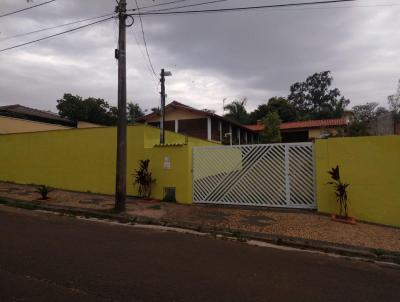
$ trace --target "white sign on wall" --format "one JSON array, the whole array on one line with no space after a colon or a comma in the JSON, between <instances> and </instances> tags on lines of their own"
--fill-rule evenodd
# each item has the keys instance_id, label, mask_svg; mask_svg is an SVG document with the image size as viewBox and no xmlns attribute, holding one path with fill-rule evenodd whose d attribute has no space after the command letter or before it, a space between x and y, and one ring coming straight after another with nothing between
<instances>
[{"instance_id":1,"label":"white sign on wall","mask_svg":"<svg viewBox=\"0 0 400 302\"><path fill-rule=\"evenodd\" d=\"M164 163L163 165L164 169L171 169L171 160L169 156L165 156L164 159Z\"/></svg>"}]
</instances>

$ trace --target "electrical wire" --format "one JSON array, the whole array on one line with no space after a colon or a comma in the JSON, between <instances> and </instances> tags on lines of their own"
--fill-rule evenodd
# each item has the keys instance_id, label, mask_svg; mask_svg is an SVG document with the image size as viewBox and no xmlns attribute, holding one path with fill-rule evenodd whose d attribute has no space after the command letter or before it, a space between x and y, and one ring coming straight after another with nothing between
<instances>
[{"instance_id":1,"label":"electrical wire","mask_svg":"<svg viewBox=\"0 0 400 302\"><path fill-rule=\"evenodd\" d=\"M35 8L41 6L57 1L55 0L51 0L49 1L48 1L34 5L28 7L23 9L20 9L16 11L11 12L1 15L0 14L0 18L3 17L9 16L21 12Z\"/></svg>"},{"instance_id":2,"label":"electrical wire","mask_svg":"<svg viewBox=\"0 0 400 302\"><path fill-rule=\"evenodd\" d=\"M37 33L46 31L63 27L89 21L106 17L114 15L116 13L110 13L112 14L107 14L100 16L84 19L71 22L62 24L56 26L48 27L36 30L29 32L18 34L11 36L5 37L0 39L0 41L4 41L9 40L15 38L22 37Z\"/></svg>"},{"instance_id":3,"label":"electrical wire","mask_svg":"<svg viewBox=\"0 0 400 302\"><path fill-rule=\"evenodd\" d=\"M0 49L0 52L5 52L5 51L17 48L39 42L45 40L62 35L68 33L76 31L90 26L104 22L110 20L114 18L114 16L113 16L94 22L68 30L55 34L38 39L20 44L9 47L2 49Z\"/></svg>"},{"instance_id":4,"label":"electrical wire","mask_svg":"<svg viewBox=\"0 0 400 302\"><path fill-rule=\"evenodd\" d=\"M145 65L148 72L150 78L154 83L155 90L158 94L158 86L159 82L157 78L152 71L150 66L149 65L148 60L144 51L140 44L138 39L135 34L136 33L133 33L134 39L139 50L142 56L144 64Z\"/></svg>"},{"instance_id":5,"label":"electrical wire","mask_svg":"<svg viewBox=\"0 0 400 302\"><path fill-rule=\"evenodd\" d=\"M140 20L142 35L145 48L149 63L152 71L155 76L156 76L156 73L150 57L147 45L147 43L145 35L144 28L141 16L140 9L138 5L138 4L137 0L135 0L136 5L137 7L138 15Z\"/></svg>"},{"instance_id":6,"label":"electrical wire","mask_svg":"<svg viewBox=\"0 0 400 302\"><path fill-rule=\"evenodd\" d=\"M312 2L292 3L281 4L269 5L255 6L241 7L227 8L213 9L195 10L173 11L166 12L148 11L139 14L142 16L151 15L164 15L183 14L187 14L210 13L221 13L225 12L244 11L274 8L293 7L308 6L339 3L350 2L355 2L359 0L330 0L328 1L316 1ZM130 14L131 15L139 15L136 13Z\"/></svg>"},{"instance_id":7,"label":"electrical wire","mask_svg":"<svg viewBox=\"0 0 400 302\"><path fill-rule=\"evenodd\" d=\"M183 8L199 6L212 4L229 1L231 0L212 0L214 1L210 1L198 3L186 5L172 7L168 8L164 8L160 9L152 10L150 12L169 11L167 10L179 9Z\"/></svg>"},{"instance_id":8,"label":"electrical wire","mask_svg":"<svg viewBox=\"0 0 400 302\"><path fill-rule=\"evenodd\" d=\"M138 8L140 9L144 9L149 8L162 6L166 5L179 3L189 1L191 0L176 0L174 1L173 1L162 3L151 5ZM130 11L133 11L137 9L135 9L130 9Z\"/></svg>"}]
</instances>

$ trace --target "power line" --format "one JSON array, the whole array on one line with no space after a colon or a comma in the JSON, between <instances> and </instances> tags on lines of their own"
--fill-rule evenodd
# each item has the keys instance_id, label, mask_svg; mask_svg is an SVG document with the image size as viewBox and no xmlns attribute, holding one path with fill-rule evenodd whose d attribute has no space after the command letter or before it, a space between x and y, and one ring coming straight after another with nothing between
<instances>
[{"instance_id":1,"label":"power line","mask_svg":"<svg viewBox=\"0 0 400 302\"><path fill-rule=\"evenodd\" d=\"M84 19L71 22L62 24L56 26L48 27L36 30L29 32L19 34L2 38L0 40L1 41L9 40L15 38L26 36L37 33L46 31L63 27L71 25L89 21L114 15L114 13L110 13L112 14L107 14L100 16Z\"/></svg>"},{"instance_id":2,"label":"power line","mask_svg":"<svg viewBox=\"0 0 400 302\"><path fill-rule=\"evenodd\" d=\"M140 11L137 0L135 0L136 5L137 7L138 15L140 20L142 35L145 48L148 59L148 60L150 64L151 69L154 75L156 76L156 73L153 66L149 53L145 36L143 23L142 20Z\"/></svg>"},{"instance_id":3,"label":"power line","mask_svg":"<svg viewBox=\"0 0 400 302\"><path fill-rule=\"evenodd\" d=\"M178 11L166 12L149 11L139 14L143 16L150 15L161 15L184 14L208 13L218 13L238 11L245 11L261 9L275 8L290 7L309 6L326 4L330 4L348 2L354 2L359 0L331 0L329 1L317 1L311 2L295 3L291 3L271 5L255 6L243 7L225 8L215 9L193 10ZM137 13L133 13L129 15L138 15Z\"/></svg>"},{"instance_id":4,"label":"power line","mask_svg":"<svg viewBox=\"0 0 400 302\"><path fill-rule=\"evenodd\" d=\"M204 5L212 4L229 1L230 0L213 0L215 1L210 1L198 3L186 5L172 7L168 8L164 8L160 9L152 10L150 12L169 11L167 10L179 9L183 8L199 6Z\"/></svg>"},{"instance_id":5,"label":"power line","mask_svg":"<svg viewBox=\"0 0 400 302\"><path fill-rule=\"evenodd\" d=\"M152 71L149 65L148 60L144 51L140 44L138 39L135 34L136 33L133 33L134 39L139 50L142 56L144 64L147 70L151 80L154 82L155 87L157 94L158 92L158 80L157 78Z\"/></svg>"},{"instance_id":6,"label":"power line","mask_svg":"<svg viewBox=\"0 0 400 302\"><path fill-rule=\"evenodd\" d=\"M0 49L0 52L2 52L13 49L21 47L27 45L35 43L41 41L45 40L62 35L67 33L76 31L93 25L109 20L114 18L114 16L112 17L110 17L94 22L81 26L65 31L55 34L38 39L20 44L9 47L8 48Z\"/></svg>"},{"instance_id":7,"label":"power line","mask_svg":"<svg viewBox=\"0 0 400 302\"><path fill-rule=\"evenodd\" d=\"M179 3L189 1L191 0L176 0L174 1L173 1L162 3L152 5L141 7L140 8L140 9L144 9L149 8L162 6L166 5ZM130 9L130 11L135 10L137 9Z\"/></svg>"},{"instance_id":8,"label":"power line","mask_svg":"<svg viewBox=\"0 0 400 302\"><path fill-rule=\"evenodd\" d=\"M381 7L391 7L400 6L400 4L396 4L392 3L394 4L379 4L361 5L345 6L341 6L323 7L313 7L301 8L285 9L286 11L291 10L318 10L335 9L339 9L358 8L362 8Z\"/></svg>"},{"instance_id":9,"label":"power line","mask_svg":"<svg viewBox=\"0 0 400 302\"><path fill-rule=\"evenodd\" d=\"M34 5L26 8L11 12L1 15L0 14L0 18L3 17L5 17L11 15L28 10L41 6L57 1L55 0L52 0L45 2Z\"/></svg>"}]
</instances>

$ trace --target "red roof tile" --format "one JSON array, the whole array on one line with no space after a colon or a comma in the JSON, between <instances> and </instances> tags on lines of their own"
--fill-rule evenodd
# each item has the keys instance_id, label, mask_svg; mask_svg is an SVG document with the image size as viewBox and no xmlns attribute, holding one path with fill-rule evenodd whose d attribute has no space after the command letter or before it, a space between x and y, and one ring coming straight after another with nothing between
<instances>
[{"instance_id":1,"label":"red roof tile","mask_svg":"<svg viewBox=\"0 0 400 302\"><path fill-rule=\"evenodd\" d=\"M315 128L326 127L343 126L347 125L347 122L345 118L339 118L337 119L313 120L303 121L292 122L282 123L280 127L281 130L299 129L304 128ZM246 127L251 130L256 131L261 131L265 128L263 124L256 124L254 125L247 125Z\"/></svg>"}]
</instances>

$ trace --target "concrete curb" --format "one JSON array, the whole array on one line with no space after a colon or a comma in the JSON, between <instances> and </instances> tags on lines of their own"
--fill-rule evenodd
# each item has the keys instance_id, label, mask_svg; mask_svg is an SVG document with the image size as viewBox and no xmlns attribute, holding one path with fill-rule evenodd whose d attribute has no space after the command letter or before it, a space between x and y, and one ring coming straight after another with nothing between
<instances>
[{"instance_id":1,"label":"concrete curb","mask_svg":"<svg viewBox=\"0 0 400 302\"><path fill-rule=\"evenodd\" d=\"M235 238L241 241L254 240L264 242L275 245L328 253L344 256L361 258L370 261L375 261L392 263L400 265L400 253L383 250L339 244L335 244L327 242L265 233L259 233L247 232L235 229L225 229L196 224L194 223L174 221L166 219L153 219L148 217L134 216L81 208L47 205L42 204L38 202L29 202L6 198L0 198L0 203L6 206L26 209L31 210L41 210L74 216L81 216L89 218L106 219L116 221L122 223L127 223L153 225L183 229L210 234L216 236L222 236L226 238Z\"/></svg>"}]
</instances>

